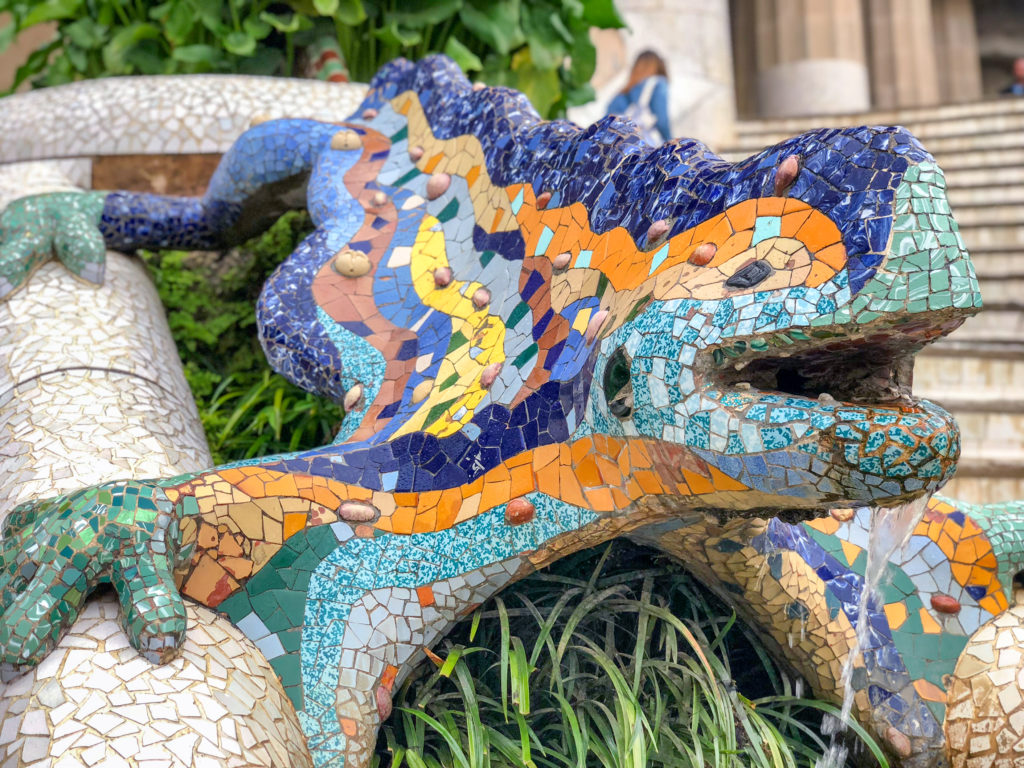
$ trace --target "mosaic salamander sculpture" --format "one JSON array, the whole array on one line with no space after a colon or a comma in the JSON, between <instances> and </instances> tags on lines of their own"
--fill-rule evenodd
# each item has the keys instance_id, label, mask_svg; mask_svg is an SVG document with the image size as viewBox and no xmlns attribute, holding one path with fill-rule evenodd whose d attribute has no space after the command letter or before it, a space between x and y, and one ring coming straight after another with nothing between
<instances>
[{"instance_id":1,"label":"mosaic salamander sculpture","mask_svg":"<svg viewBox=\"0 0 1024 768\"><path fill-rule=\"evenodd\" d=\"M155 663L172 657L186 630L182 595L221 612L260 646L294 704L316 766L365 765L394 687L453 620L516 579L570 552L625 534L656 542L742 602L757 592L733 556L767 562L763 576L791 591L789 573L816 596L762 599L747 612L777 637L802 615L815 661L796 663L823 696L836 694L835 658L845 655L857 608L835 586L843 575L856 591L858 527L827 518L804 527L761 518L810 519L836 508L900 504L933 492L952 474L959 451L957 427L948 413L909 394L912 355L981 308L977 282L945 200L942 174L916 140L898 127L815 131L729 165L696 141L679 140L651 150L628 123L611 117L584 131L566 122L543 123L520 93L471 86L448 59L433 56L415 65L399 60L382 68L357 114L342 124L276 119L253 127L227 152L201 200L121 192L46 195L17 201L1 218L0 288L14 291L53 252L83 279L101 280L104 248L218 248L253 234L287 208L306 205L317 228L267 282L258 305L259 335L272 366L301 387L344 401L348 416L332 446L264 458L170 479L116 482L21 506L6 520L2 554L0 649L7 678L43 659L100 581L114 583L130 642ZM972 549L991 576L971 618L1005 607L1007 580L982 550ZM928 633L914 582L903 624L876 610L909 638ZM904 665L918 695L931 706L942 682ZM918 751L933 746L931 726L899 721ZM938 569L971 560L940 537ZM912 702L901 677L886 690L892 700ZM935 651L952 666L955 642Z\"/></svg>"}]
</instances>

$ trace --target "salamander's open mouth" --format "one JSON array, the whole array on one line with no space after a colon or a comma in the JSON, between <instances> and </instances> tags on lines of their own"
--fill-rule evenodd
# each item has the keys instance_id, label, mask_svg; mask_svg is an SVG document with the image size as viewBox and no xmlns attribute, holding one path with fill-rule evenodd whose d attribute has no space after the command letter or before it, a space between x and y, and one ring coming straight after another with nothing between
<instances>
[{"instance_id":1,"label":"salamander's open mouth","mask_svg":"<svg viewBox=\"0 0 1024 768\"><path fill-rule=\"evenodd\" d=\"M701 405L711 402L724 413L717 421L708 417L708 448L714 453L775 455L787 470L770 474L767 482L741 470L741 480L770 491L752 499L759 510L811 508L824 504L897 504L938 488L953 474L959 454L959 430L952 416L938 406L912 396L913 357L923 346L955 329L965 320L962 313L934 312L907 319L882 315L862 324L848 323L808 329L788 328L783 332L720 344L701 353L693 368Z\"/></svg>"},{"instance_id":2,"label":"salamander's open mouth","mask_svg":"<svg viewBox=\"0 0 1024 768\"><path fill-rule=\"evenodd\" d=\"M917 402L912 393L914 355L926 344L954 330L963 322L964 317L954 317L943 323L935 324L927 319L891 324L881 323L869 329L846 326L824 330L791 330L760 340L733 342L708 351L708 384L728 390L774 392L826 403L840 402L865 406L912 406ZM849 332L861 330L855 336Z\"/></svg>"}]
</instances>

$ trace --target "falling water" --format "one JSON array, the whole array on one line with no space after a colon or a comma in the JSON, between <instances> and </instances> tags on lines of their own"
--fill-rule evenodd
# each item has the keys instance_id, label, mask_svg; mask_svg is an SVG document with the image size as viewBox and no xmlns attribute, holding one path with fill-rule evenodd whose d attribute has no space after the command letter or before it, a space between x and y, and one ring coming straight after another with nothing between
<instances>
[{"instance_id":1,"label":"falling water","mask_svg":"<svg viewBox=\"0 0 1024 768\"><path fill-rule=\"evenodd\" d=\"M879 605L880 601L876 597L891 558L906 545L917 524L923 516L931 495L927 495L901 506L873 508L868 538L866 568L857 613L856 638L841 672L844 695L840 716L824 715L821 730L823 734L830 737L830 748L816 763L815 768L844 768L848 750L844 739L854 700L853 679L854 662L867 640L870 624L865 618L870 604Z\"/></svg>"}]
</instances>

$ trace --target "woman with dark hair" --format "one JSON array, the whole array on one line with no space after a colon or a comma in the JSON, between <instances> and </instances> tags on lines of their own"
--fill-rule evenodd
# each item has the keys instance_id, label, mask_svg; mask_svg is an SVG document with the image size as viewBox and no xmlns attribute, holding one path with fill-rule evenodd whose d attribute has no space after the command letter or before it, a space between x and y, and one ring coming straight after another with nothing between
<instances>
[{"instance_id":1,"label":"woman with dark hair","mask_svg":"<svg viewBox=\"0 0 1024 768\"><path fill-rule=\"evenodd\" d=\"M658 54L651 50L645 50L636 57L628 82L609 104L607 114L622 114L637 124L644 139L656 146L672 137L668 114L668 80L665 62Z\"/></svg>"}]
</instances>

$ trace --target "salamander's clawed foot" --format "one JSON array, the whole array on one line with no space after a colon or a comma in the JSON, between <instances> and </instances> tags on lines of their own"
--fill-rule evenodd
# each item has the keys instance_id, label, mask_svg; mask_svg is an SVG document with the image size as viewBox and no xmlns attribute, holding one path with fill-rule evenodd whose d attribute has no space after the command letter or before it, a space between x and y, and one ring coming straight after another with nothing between
<instances>
[{"instance_id":1,"label":"salamander's clawed foot","mask_svg":"<svg viewBox=\"0 0 1024 768\"><path fill-rule=\"evenodd\" d=\"M99 224L106 195L100 192L61 192L26 197L13 201L0 215L0 300L5 298L26 283L32 272L55 255L75 276L93 284L102 284L105 270L106 245Z\"/></svg>"},{"instance_id":2,"label":"salamander's clawed foot","mask_svg":"<svg viewBox=\"0 0 1024 768\"><path fill-rule=\"evenodd\" d=\"M172 575L181 551L175 507L158 484L145 481L124 481L104 484L53 499L27 503L14 509L0 546L0 650L1 675L16 675L18 670L40 663L78 617L90 592L100 583L109 582L115 589L122 609L120 622L132 646L153 663L163 663L174 657L184 640L188 616Z\"/></svg>"}]
</instances>

